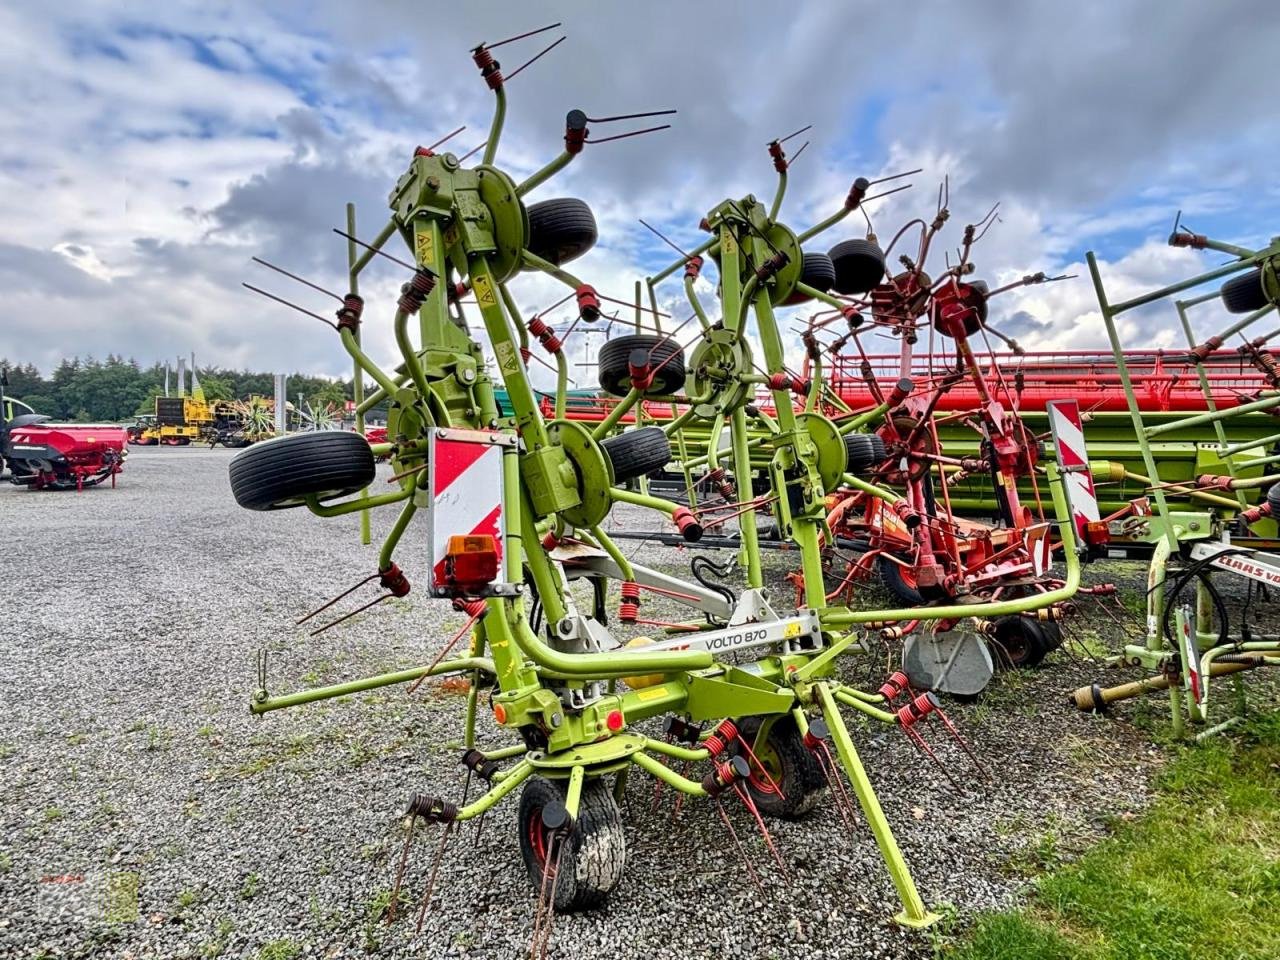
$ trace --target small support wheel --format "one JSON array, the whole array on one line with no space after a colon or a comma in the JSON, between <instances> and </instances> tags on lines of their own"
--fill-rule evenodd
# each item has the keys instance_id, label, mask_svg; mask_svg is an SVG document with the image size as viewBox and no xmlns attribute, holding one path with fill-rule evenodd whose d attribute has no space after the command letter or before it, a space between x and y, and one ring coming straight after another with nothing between
<instances>
[{"instance_id":1,"label":"small support wheel","mask_svg":"<svg viewBox=\"0 0 1280 960\"><path fill-rule=\"evenodd\" d=\"M1060 645L1061 633L1056 624L1043 624L1028 616L1012 615L998 619L995 623L995 635L987 640L993 659L998 669L1030 668L1040 663L1050 651Z\"/></svg>"},{"instance_id":2,"label":"small support wheel","mask_svg":"<svg viewBox=\"0 0 1280 960\"><path fill-rule=\"evenodd\" d=\"M230 464L229 473L232 492L240 506L253 510L263 511L302 506L310 495L322 501L339 498L359 491L374 482L376 471L372 450L363 436L343 431L322 431L282 437L257 444L236 456Z\"/></svg>"},{"instance_id":3,"label":"small support wheel","mask_svg":"<svg viewBox=\"0 0 1280 960\"><path fill-rule=\"evenodd\" d=\"M595 245L598 235L596 221L590 208L584 201L574 198L555 198L528 205L529 235L527 246L529 251L557 266L561 266L583 255Z\"/></svg>"},{"instance_id":4,"label":"small support wheel","mask_svg":"<svg viewBox=\"0 0 1280 960\"><path fill-rule=\"evenodd\" d=\"M835 281L831 287L839 293L849 295L860 295L868 293L885 279L885 260L883 252L876 242L867 239L855 238L835 244L828 252L835 274Z\"/></svg>"},{"instance_id":5,"label":"small support wheel","mask_svg":"<svg viewBox=\"0 0 1280 960\"><path fill-rule=\"evenodd\" d=\"M776 793L754 763L747 784L752 800L763 815L783 819L799 819L814 809L827 787L826 779L816 757L806 746L793 717L787 715L774 718L755 716L737 721L740 736L751 746L757 760L780 790ZM771 719L772 723L763 742L756 744L757 737L764 723Z\"/></svg>"},{"instance_id":6,"label":"small support wheel","mask_svg":"<svg viewBox=\"0 0 1280 960\"><path fill-rule=\"evenodd\" d=\"M651 473L665 466L671 459L670 443L663 429L655 426L629 430L600 442L600 446L609 462L614 483L619 484Z\"/></svg>"},{"instance_id":7,"label":"small support wheel","mask_svg":"<svg viewBox=\"0 0 1280 960\"><path fill-rule=\"evenodd\" d=\"M685 358L679 344L669 338L652 334L632 334L610 339L600 349L598 366L599 382L604 391L614 396L626 397L632 389L632 365L651 371L652 381L643 394L661 396L674 394L684 385L686 377Z\"/></svg>"},{"instance_id":8,"label":"small support wheel","mask_svg":"<svg viewBox=\"0 0 1280 960\"><path fill-rule=\"evenodd\" d=\"M553 803L562 804L565 798L564 782L534 776L522 788L518 817L520 850L529 878L536 890L540 889L548 855L554 856L559 848L559 870L555 879L554 898L556 912L573 912L602 906L621 880L626 858L625 836L617 803L609 786L600 778L588 780L583 786L577 819L568 833L555 841L542 816L544 808Z\"/></svg>"}]
</instances>

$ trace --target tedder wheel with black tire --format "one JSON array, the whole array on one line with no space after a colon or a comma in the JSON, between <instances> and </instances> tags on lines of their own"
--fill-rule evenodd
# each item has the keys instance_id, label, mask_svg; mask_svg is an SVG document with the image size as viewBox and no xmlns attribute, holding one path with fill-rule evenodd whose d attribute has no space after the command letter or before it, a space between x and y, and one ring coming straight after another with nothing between
<instances>
[{"instance_id":1,"label":"tedder wheel with black tire","mask_svg":"<svg viewBox=\"0 0 1280 960\"><path fill-rule=\"evenodd\" d=\"M896 598L909 606L919 606L925 601L919 590L913 569L909 566L904 566L882 555L877 561L877 570L881 582Z\"/></svg>"},{"instance_id":2,"label":"tedder wheel with black tire","mask_svg":"<svg viewBox=\"0 0 1280 960\"><path fill-rule=\"evenodd\" d=\"M618 806L606 782L600 778L587 780L582 788L577 819L568 833L557 836L547 822L558 823L563 816L564 782L535 776L523 786L519 807L519 840L522 857L530 880L536 889L540 889L548 855L558 856L559 868L555 878L554 903L557 913L591 909L603 905L622 877L626 856L625 838Z\"/></svg>"},{"instance_id":3,"label":"tedder wheel with black tire","mask_svg":"<svg viewBox=\"0 0 1280 960\"><path fill-rule=\"evenodd\" d=\"M1031 617L1019 615L1010 615L996 620L994 635L987 640L997 669L1029 668L1039 664L1047 654L1061 644L1061 632L1057 624L1041 622Z\"/></svg>"},{"instance_id":4,"label":"tedder wheel with black tire","mask_svg":"<svg viewBox=\"0 0 1280 960\"><path fill-rule=\"evenodd\" d=\"M836 243L828 252L835 274L835 281L831 287L839 293L850 295L868 293L883 280L885 273L885 261L883 252L875 241L857 238Z\"/></svg>"},{"instance_id":5,"label":"tedder wheel with black tire","mask_svg":"<svg viewBox=\"0 0 1280 960\"><path fill-rule=\"evenodd\" d=\"M849 433L844 436L846 455L847 469L854 473L866 471L884 462L887 457L887 450L883 440L878 434Z\"/></svg>"},{"instance_id":6,"label":"tedder wheel with black tire","mask_svg":"<svg viewBox=\"0 0 1280 960\"><path fill-rule=\"evenodd\" d=\"M558 266L565 264L587 253L596 243L598 236L596 221L588 204L577 198L556 198L533 203L526 208L529 219L529 237L527 248L530 252Z\"/></svg>"},{"instance_id":7,"label":"tedder wheel with black tire","mask_svg":"<svg viewBox=\"0 0 1280 960\"><path fill-rule=\"evenodd\" d=\"M648 368L652 373L651 385L644 391L646 395L660 396L674 394L683 386L686 378L686 370L683 352L675 340L652 334L632 334L611 339L601 347L598 364L599 383L602 389L613 396L626 397L632 388L632 366Z\"/></svg>"},{"instance_id":8,"label":"tedder wheel with black tire","mask_svg":"<svg viewBox=\"0 0 1280 960\"><path fill-rule=\"evenodd\" d=\"M611 464L615 483L620 484L647 474L666 465L671 459L670 443L663 429L657 426L630 430L605 439L600 444Z\"/></svg>"},{"instance_id":9,"label":"tedder wheel with black tire","mask_svg":"<svg viewBox=\"0 0 1280 960\"><path fill-rule=\"evenodd\" d=\"M836 281L835 270L828 254L804 252L800 278L800 282L825 293L830 290ZM783 305L795 305L809 302L812 298L796 290L783 301Z\"/></svg>"},{"instance_id":10,"label":"tedder wheel with black tire","mask_svg":"<svg viewBox=\"0 0 1280 960\"><path fill-rule=\"evenodd\" d=\"M343 431L321 431L283 437L256 444L236 456L231 462L229 470L232 491L239 505L248 509L262 511L302 506L309 495L323 501L343 497L363 489L373 482L376 472L373 454L367 441L360 435Z\"/></svg>"},{"instance_id":11,"label":"tedder wheel with black tire","mask_svg":"<svg viewBox=\"0 0 1280 960\"><path fill-rule=\"evenodd\" d=\"M1264 308L1269 302L1264 288L1262 271L1258 269L1254 269L1228 280L1220 287L1220 296L1226 311L1233 313L1249 313Z\"/></svg>"},{"instance_id":12,"label":"tedder wheel with black tire","mask_svg":"<svg viewBox=\"0 0 1280 960\"><path fill-rule=\"evenodd\" d=\"M751 764L751 774L746 783L752 800L763 815L783 819L797 819L809 813L821 801L827 782L817 758L805 745L803 737L791 715L783 715L773 719L763 742L757 743L757 738L764 723L771 718L758 716L746 717L736 722L741 737L751 748L759 764ZM760 767L767 773L768 778L761 774Z\"/></svg>"}]
</instances>

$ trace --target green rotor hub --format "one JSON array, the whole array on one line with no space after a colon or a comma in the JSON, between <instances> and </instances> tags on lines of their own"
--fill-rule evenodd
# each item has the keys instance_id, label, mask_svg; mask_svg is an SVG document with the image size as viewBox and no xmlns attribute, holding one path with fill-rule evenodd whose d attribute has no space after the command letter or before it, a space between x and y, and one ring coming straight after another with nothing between
<instances>
[{"instance_id":1,"label":"green rotor hub","mask_svg":"<svg viewBox=\"0 0 1280 960\"><path fill-rule=\"evenodd\" d=\"M797 417L799 426L811 439L816 450L816 466L825 493L830 493L838 487L847 466L847 454L844 439L835 423L823 415L813 412L801 414Z\"/></svg>"},{"instance_id":2,"label":"green rotor hub","mask_svg":"<svg viewBox=\"0 0 1280 960\"><path fill-rule=\"evenodd\" d=\"M597 525L607 517L612 504L609 490L613 483L611 466L602 448L592 437L589 429L581 423L567 420L558 420L548 425L548 434L552 443L560 446L569 458L578 477L581 500L574 506L560 511L560 516L568 523L579 528L587 528Z\"/></svg>"},{"instance_id":3,"label":"green rotor hub","mask_svg":"<svg viewBox=\"0 0 1280 960\"><path fill-rule=\"evenodd\" d=\"M526 245L529 233L528 213L518 196L515 183L508 175L495 167L482 165L476 169L480 197L492 217L493 238L497 249L490 265L498 282L506 282L519 272L522 251Z\"/></svg>"},{"instance_id":4,"label":"green rotor hub","mask_svg":"<svg viewBox=\"0 0 1280 960\"><path fill-rule=\"evenodd\" d=\"M748 401L752 386L744 380L751 373L753 366L750 349L744 337L722 328L714 328L707 331L694 349L690 361L693 388L687 391L693 396L708 398L695 407L696 416L706 419L722 414L728 414Z\"/></svg>"}]
</instances>

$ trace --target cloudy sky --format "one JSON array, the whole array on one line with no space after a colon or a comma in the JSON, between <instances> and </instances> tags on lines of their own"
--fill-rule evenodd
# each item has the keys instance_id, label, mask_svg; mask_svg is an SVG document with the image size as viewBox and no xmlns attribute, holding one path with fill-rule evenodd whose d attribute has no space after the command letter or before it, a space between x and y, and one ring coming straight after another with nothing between
<instances>
[{"instance_id":1,"label":"cloudy sky","mask_svg":"<svg viewBox=\"0 0 1280 960\"><path fill-rule=\"evenodd\" d=\"M329 304L250 263L257 254L337 289L345 272L345 246L330 230L342 222L344 201L355 200L362 234L385 223L387 193L415 147L466 123L451 148L463 153L485 138L493 99L469 58L469 48L560 19L569 40L510 83L508 124L498 162L520 179L559 152L566 110L580 107L592 115L678 107L671 131L594 147L531 197L582 196L597 213L602 242L574 268L604 293L629 298L634 279L669 262L669 251L636 222L642 216L683 245L696 245L700 217L725 197L773 193L766 141L812 122L811 144L794 168L783 219L798 229L837 209L852 179L923 167L912 189L874 206L871 216L882 238L916 215L931 217L939 181L951 178L951 242L998 200L1002 217L976 251L979 274L996 284L1039 269L1081 277L993 301L993 320L1030 348L1103 347L1105 338L1081 258L1095 249L1117 297L1216 265L1222 258L1165 246L1176 209L1196 231L1259 246L1280 228L1280 189L1273 170L1280 130L1268 74L1280 36L1275 2L1024 3L993 0L897 8L863 3L779 4L322 2L69 2L0 4L0 283L6 294L0 355L50 369L61 356L123 354L146 362L194 349L201 363L338 375L350 369L331 330L244 291L246 279L328 312ZM366 335L376 357L392 359L391 295L404 271L382 262L370 274ZM1167 306L1134 317L1125 330L1133 346L1175 345L1174 316ZM526 313L559 299L555 285L529 277L513 287ZM508 71L540 48L541 36L501 50ZM598 349L600 337L574 335L579 358ZM677 318L687 316L674 283L666 293ZM1208 333L1220 317L1212 307L1196 321ZM855 234L850 222L820 247Z\"/></svg>"}]
</instances>

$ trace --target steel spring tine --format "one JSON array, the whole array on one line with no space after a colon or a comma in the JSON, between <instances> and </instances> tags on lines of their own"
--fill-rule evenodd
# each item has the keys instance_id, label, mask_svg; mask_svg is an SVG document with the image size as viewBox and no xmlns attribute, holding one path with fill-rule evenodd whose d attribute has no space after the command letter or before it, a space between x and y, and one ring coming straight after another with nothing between
<instances>
[{"instance_id":1,"label":"steel spring tine","mask_svg":"<svg viewBox=\"0 0 1280 960\"><path fill-rule=\"evenodd\" d=\"M392 597L392 593L388 592L381 595L369 602L317 629L310 632L309 636L316 636L349 619Z\"/></svg>"},{"instance_id":2,"label":"steel spring tine","mask_svg":"<svg viewBox=\"0 0 1280 960\"><path fill-rule=\"evenodd\" d=\"M750 797L749 793L740 782L735 782L733 786L734 790L742 800L755 820L765 842L779 868L784 879L788 877L788 872L786 866L760 813L754 802Z\"/></svg>"},{"instance_id":3,"label":"steel spring tine","mask_svg":"<svg viewBox=\"0 0 1280 960\"><path fill-rule=\"evenodd\" d=\"M909 727L902 728L911 740L930 758L959 794L964 792L958 783L953 777L942 762L919 733Z\"/></svg>"},{"instance_id":4,"label":"steel spring tine","mask_svg":"<svg viewBox=\"0 0 1280 960\"><path fill-rule=\"evenodd\" d=\"M296 625L300 625L320 613L332 606L339 601L357 590L366 584L379 577L379 572L371 575L332 599L328 601L299 620L295 621Z\"/></svg>"},{"instance_id":5,"label":"steel spring tine","mask_svg":"<svg viewBox=\"0 0 1280 960\"><path fill-rule=\"evenodd\" d=\"M761 894L765 892L759 876L751 862L747 853L720 799L716 796L714 803L721 819L728 831L738 852L740 859L752 882Z\"/></svg>"},{"instance_id":6,"label":"steel spring tine","mask_svg":"<svg viewBox=\"0 0 1280 960\"><path fill-rule=\"evenodd\" d=\"M406 870L408 857L413 834L416 817L411 815L408 820L407 832L394 882L387 913L387 925L393 923L395 919L403 878Z\"/></svg>"},{"instance_id":7,"label":"steel spring tine","mask_svg":"<svg viewBox=\"0 0 1280 960\"><path fill-rule=\"evenodd\" d=\"M438 873L450 834L450 826L447 822L442 825L441 838L429 877L428 883L422 898L415 933L420 934L434 888Z\"/></svg>"}]
</instances>

